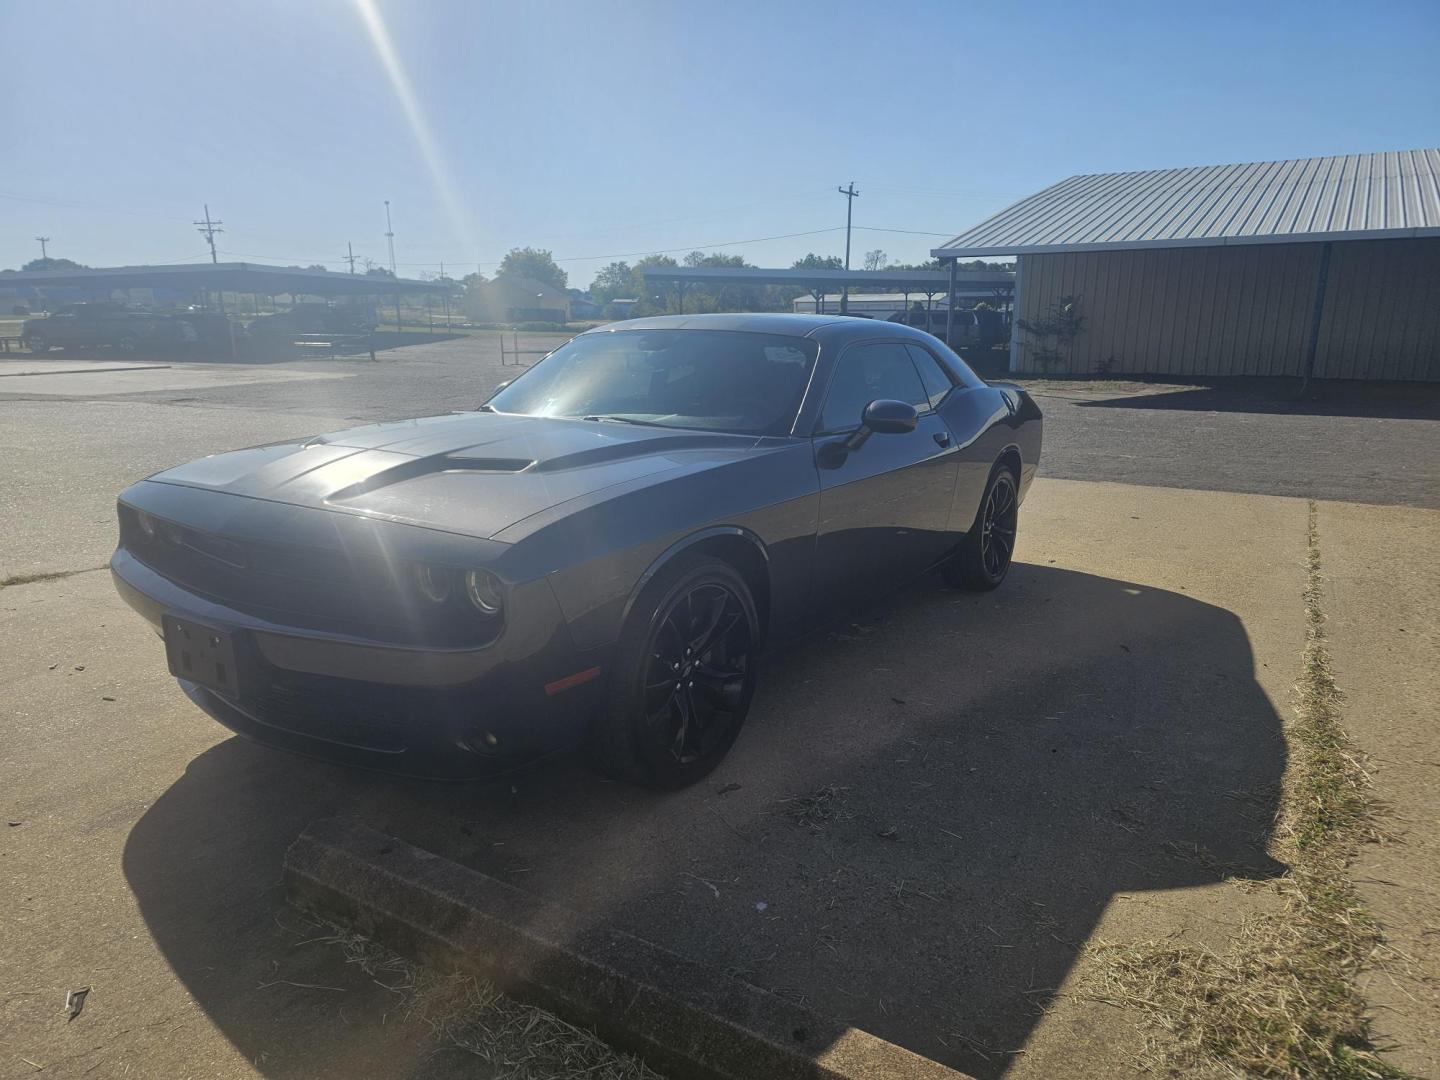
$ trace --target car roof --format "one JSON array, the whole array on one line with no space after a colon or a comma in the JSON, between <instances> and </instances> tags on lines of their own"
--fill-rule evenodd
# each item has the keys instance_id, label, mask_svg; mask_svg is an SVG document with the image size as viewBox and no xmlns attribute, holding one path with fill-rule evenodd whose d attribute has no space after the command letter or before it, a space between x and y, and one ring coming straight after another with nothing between
<instances>
[{"instance_id":1,"label":"car roof","mask_svg":"<svg viewBox=\"0 0 1440 1080\"><path fill-rule=\"evenodd\" d=\"M891 322L878 319L833 315L770 313L731 313L657 316L604 324L585 332L589 334L628 330L671 329L696 329L760 333L817 338L825 345L835 345L861 338L867 339L888 338L910 341L933 348L939 343L932 335L901 322Z\"/></svg>"},{"instance_id":2,"label":"car roof","mask_svg":"<svg viewBox=\"0 0 1440 1080\"><path fill-rule=\"evenodd\" d=\"M624 330L671 329L700 329L765 333L802 337L807 336L817 329L837 323L852 321L838 316L774 313L729 313L722 314L669 315L639 318L597 326L586 333L595 333Z\"/></svg>"}]
</instances>

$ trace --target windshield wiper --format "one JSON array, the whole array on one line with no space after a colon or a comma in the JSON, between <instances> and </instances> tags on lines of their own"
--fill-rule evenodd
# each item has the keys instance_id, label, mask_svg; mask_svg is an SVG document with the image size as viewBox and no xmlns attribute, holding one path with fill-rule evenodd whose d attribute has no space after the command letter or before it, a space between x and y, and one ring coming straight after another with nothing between
<instances>
[{"instance_id":1,"label":"windshield wiper","mask_svg":"<svg viewBox=\"0 0 1440 1080\"><path fill-rule=\"evenodd\" d=\"M600 422L613 422L643 426L662 427L670 426L653 421L643 420L615 414L605 414L601 415L588 415L581 417L582 420Z\"/></svg>"}]
</instances>

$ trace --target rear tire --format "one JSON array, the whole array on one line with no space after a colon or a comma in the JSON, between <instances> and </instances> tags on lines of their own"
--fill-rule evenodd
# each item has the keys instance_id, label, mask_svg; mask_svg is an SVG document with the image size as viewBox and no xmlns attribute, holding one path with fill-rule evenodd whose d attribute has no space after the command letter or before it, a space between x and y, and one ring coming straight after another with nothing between
<instances>
[{"instance_id":1,"label":"rear tire","mask_svg":"<svg viewBox=\"0 0 1440 1080\"><path fill-rule=\"evenodd\" d=\"M596 767L613 778L652 788L677 789L696 783L712 771L733 745L745 720L755 686L759 625L751 590L742 575L729 564L709 555L681 556L663 568L646 587L621 633L604 708L591 733L590 748Z\"/></svg>"},{"instance_id":2,"label":"rear tire","mask_svg":"<svg viewBox=\"0 0 1440 1080\"><path fill-rule=\"evenodd\" d=\"M998 587L1007 575L1013 554L1018 522L1018 478L1010 465L998 462L993 469L975 519L959 549L941 568L944 579L949 586L975 591L988 591Z\"/></svg>"}]
</instances>

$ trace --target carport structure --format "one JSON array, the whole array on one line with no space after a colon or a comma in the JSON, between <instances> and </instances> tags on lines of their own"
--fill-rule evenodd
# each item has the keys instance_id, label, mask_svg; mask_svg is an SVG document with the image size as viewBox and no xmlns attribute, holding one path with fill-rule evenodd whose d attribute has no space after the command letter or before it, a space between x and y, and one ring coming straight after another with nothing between
<instances>
[{"instance_id":1,"label":"carport structure","mask_svg":"<svg viewBox=\"0 0 1440 1080\"><path fill-rule=\"evenodd\" d=\"M1440 149L1419 150L1069 177L1012 205L931 252L952 266L961 258L1017 256L1017 280L1009 367L1024 372L1113 372L1211 376L1245 375L1440 381Z\"/></svg>"},{"instance_id":2,"label":"carport structure","mask_svg":"<svg viewBox=\"0 0 1440 1080\"><path fill-rule=\"evenodd\" d=\"M207 264L181 264L33 271L0 274L0 289L74 288L97 297L108 297L116 290L141 289L170 290L195 297L208 306L208 295L229 292L272 297L277 294L318 296L328 299L348 297L395 297L398 323L400 296L447 293L446 282L427 281L235 262Z\"/></svg>"},{"instance_id":3,"label":"carport structure","mask_svg":"<svg viewBox=\"0 0 1440 1080\"><path fill-rule=\"evenodd\" d=\"M953 312L955 299L960 295L997 299L1000 305L1008 303L1013 294L1015 275L1007 271L959 271L952 261L948 270L922 271L851 271L839 269L786 269L710 267L690 268L651 266L641 268L644 281L670 285L674 288L683 314L685 288L694 285L785 285L804 287L816 300L816 312L824 314L824 300L827 290L867 287L925 296L927 310L933 309L935 297L946 297L947 312ZM842 296L840 311L845 312L847 305Z\"/></svg>"}]
</instances>

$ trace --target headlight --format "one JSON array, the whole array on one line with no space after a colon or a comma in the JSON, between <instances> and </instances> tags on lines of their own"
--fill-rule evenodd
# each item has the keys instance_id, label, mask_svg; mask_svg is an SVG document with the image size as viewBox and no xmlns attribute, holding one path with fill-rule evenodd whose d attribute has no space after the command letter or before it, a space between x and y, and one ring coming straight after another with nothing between
<instances>
[{"instance_id":1,"label":"headlight","mask_svg":"<svg viewBox=\"0 0 1440 1080\"><path fill-rule=\"evenodd\" d=\"M443 603L450 597L452 586L452 574L451 569L421 564L415 567L415 576L417 587L424 598L434 603Z\"/></svg>"},{"instance_id":2,"label":"headlight","mask_svg":"<svg viewBox=\"0 0 1440 1080\"><path fill-rule=\"evenodd\" d=\"M147 513L143 511L136 511L136 518L140 531L146 540L153 541L157 538L156 521Z\"/></svg>"},{"instance_id":3,"label":"headlight","mask_svg":"<svg viewBox=\"0 0 1440 1080\"><path fill-rule=\"evenodd\" d=\"M499 614L504 605L499 582L494 575L484 570L470 570L465 575L466 592L473 605L485 615L492 616Z\"/></svg>"}]
</instances>

